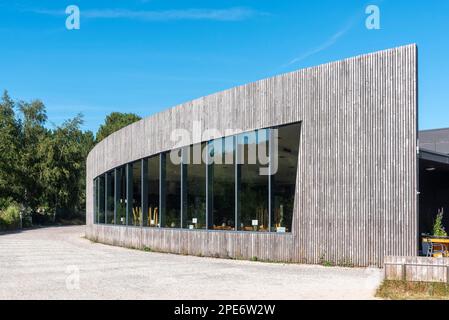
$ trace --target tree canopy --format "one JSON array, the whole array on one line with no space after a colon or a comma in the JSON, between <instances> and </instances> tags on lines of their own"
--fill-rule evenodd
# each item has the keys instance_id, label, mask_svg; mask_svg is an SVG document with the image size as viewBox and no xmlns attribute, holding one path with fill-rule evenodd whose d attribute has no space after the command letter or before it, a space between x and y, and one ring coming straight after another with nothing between
<instances>
[{"instance_id":1,"label":"tree canopy","mask_svg":"<svg viewBox=\"0 0 449 320\"><path fill-rule=\"evenodd\" d=\"M17 198L21 193L20 186L16 185L14 182L20 179L20 174L18 165L19 159L19 148L21 148L21 142L18 138L21 133L21 123L16 119L14 110L15 104L9 96L6 90L5 91L0 102L0 197L3 201L9 198Z\"/></svg>"},{"instance_id":2,"label":"tree canopy","mask_svg":"<svg viewBox=\"0 0 449 320\"><path fill-rule=\"evenodd\" d=\"M84 119L81 114L51 129L47 128L47 117L45 105L39 100L14 102L10 97L7 91L5 91L0 102L0 210L10 203L15 203L31 212L46 212L68 216L74 213L83 212L85 207L85 172L86 158L88 153L95 144L94 133L80 129Z\"/></svg>"},{"instance_id":3,"label":"tree canopy","mask_svg":"<svg viewBox=\"0 0 449 320\"><path fill-rule=\"evenodd\" d=\"M101 125L96 135L96 143L97 143L104 139L111 134L137 121L142 120L138 115L131 113L127 113L113 112L107 116L103 125Z\"/></svg>"},{"instance_id":4,"label":"tree canopy","mask_svg":"<svg viewBox=\"0 0 449 320\"><path fill-rule=\"evenodd\" d=\"M28 212L53 214L57 216L69 217L74 213L84 212L85 208L86 166L87 155L94 145L116 131L128 125L141 119L138 115L131 113L125 113L113 112L107 116L103 125L101 125L95 137L91 131L82 131L83 117L81 113L59 125L49 129L46 108L43 102L39 100L25 101L14 101L5 90L0 101L0 211L11 205L23 208Z\"/></svg>"}]
</instances>

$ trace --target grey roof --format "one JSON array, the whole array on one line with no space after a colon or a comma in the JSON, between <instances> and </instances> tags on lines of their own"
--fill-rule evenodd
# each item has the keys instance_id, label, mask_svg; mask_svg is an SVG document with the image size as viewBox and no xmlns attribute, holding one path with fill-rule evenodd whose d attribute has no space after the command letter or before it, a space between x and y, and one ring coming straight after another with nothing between
<instances>
[{"instance_id":1,"label":"grey roof","mask_svg":"<svg viewBox=\"0 0 449 320\"><path fill-rule=\"evenodd\" d=\"M449 154L449 128L445 128L441 129L425 130L419 132L419 143L420 149L423 149L431 151L445 154Z\"/></svg>"}]
</instances>

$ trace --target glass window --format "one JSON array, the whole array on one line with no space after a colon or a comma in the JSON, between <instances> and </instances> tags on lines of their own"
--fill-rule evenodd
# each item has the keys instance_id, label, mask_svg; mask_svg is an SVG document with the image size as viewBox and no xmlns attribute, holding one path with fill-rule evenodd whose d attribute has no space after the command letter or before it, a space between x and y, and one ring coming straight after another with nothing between
<instances>
[{"instance_id":1,"label":"glass window","mask_svg":"<svg viewBox=\"0 0 449 320\"><path fill-rule=\"evenodd\" d=\"M94 223L98 223L98 206L99 202L98 193L98 178L95 178L93 183L94 187L94 213L93 211L94 217Z\"/></svg>"},{"instance_id":2,"label":"glass window","mask_svg":"<svg viewBox=\"0 0 449 320\"><path fill-rule=\"evenodd\" d=\"M210 195L212 212L209 218L210 228L216 230L235 230L235 177L234 154L235 145L234 142L234 137L227 137L214 140L209 143L209 156L213 159L213 163L209 169L211 189Z\"/></svg>"},{"instance_id":3,"label":"glass window","mask_svg":"<svg viewBox=\"0 0 449 320\"><path fill-rule=\"evenodd\" d=\"M164 184L165 196L165 213L162 213L165 215L162 220L162 227L171 228L180 228L181 200L181 167L180 163L175 163L171 159L170 154L171 152L166 153L164 158L165 164L165 180ZM181 156L181 148L172 152L178 156L180 162Z\"/></svg>"},{"instance_id":4,"label":"glass window","mask_svg":"<svg viewBox=\"0 0 449 320\"><path fill-rule=\"evenodd\" d=\"M123 166L116 169L117 179L117 186L116 184L118 198L116 199L117 201L116 205L117 207L117 220L116 224L123 225L127 224L126 223L126 206L127 202L126 189L126 178L127 180L125 166Z\"/></svg>"},{"instance_id":5,"label":"glass window","mask_svg":"<svg viewBox=\"0 0 449 320\"><path fill-rule=\"evenodd\" d=\"M114 203L115 199L114 198L115 192L114 188L115 184L114 178L115 179L114 171L112 171L106 174L106 200L106 223L109 224L113 224L115 223L114 218Z\"/></svg>"},{"instance_id":6,"label":"glass window","mask_svg":"<svg viewBox=\"0 0 449 320\"><path fill-rule=\"evenodd\" d=\"M300 122L271 129L263 129L198 144L173 151L174 155L173 160L170 151L120 167L94 179L94 223L100 223L154 227L200 229L255 231L291 232L297 173L300 131ZM271 176L268 175L268 154L271 147ZM202 158L203 153L208 153L208 163ZM270 220L269 199L271 199L271 222ZM181 153L184 162L181 166ZM127 190L127 178L130 184ZM181 220L181 210L184 215Z\"/></svg>"},{"instance_id":7,"label":"glass window","mask_svg":"<svg viewBox=\"0 0 449 320\"><path fill-rule=\"evenodd\" d=\"M148 211L144 215L144 221L143 225L147 227L158 227L159 225L159 178L160 156L158 155L147 159L146 163L147 167L146 175L147 183L147 195L146 195L148 206Z\"/></svg>"},{"instance_id":8,"label":"glass window","mask_svg":"<svg viewBox=\"0 0 449 320\"><path fill-rule=\"evenodd\" d=\"M99 193L99 222L100 224L104 224L105 222L105 175L103 175L98 178L99 180L99 185L98 189Z\"/></svg>"},{"instance_id":9,"label":"glass window","mask_svg":"<svg viewBox=\"0 0 449 320\"><path fill-rule=\"evenodd\" d=\"M132 173L131 177L132 197L132 202L131 211L128 217L128 225L136 226L140 226L140 222L142 217L142 206L141 189L142 185L141 180L141 162L140 160L131 164L132 168L131 167Z\"/></svg>"},{"instance_id":10,"label":"glass window","mask_svg":"<svg viewBox=\"0 0 449 320\"><path fill-rule=\"evenodd\" d=\"M269 130L265 129L242 134L238 136L238 146L240 174L238 188L239 207L238 216L239 225L238 229L244 231L269 231L269 215L268 208L269 186L269 179L268 170L265 174L261 174L261 168L268 168L268 134Z\"/></svg>"},{"instance_id":11,"label":"glass window","mask_svg":"<svg viewBox=\"0 0 449 320\"><path fill-rule=\"evenodd\" d=\"M191 146L185 148L183 157L184 161L185 183L185 187L184 194L186 198L184 207L185 213L183 220L183 228L194 229L202 229L206 228L206 165L202 158L203 149L206 147L206 143L204 143Z\"/></svg>"},{"instance_id":12,"label":"glass window","mask_svg":"<svg viewBox=\"0 0 449 320\"><path fill-rule=\"evenodd\" d=\"M277 159L277 164L272 165L273 174L272 179L272 193L273 209L271 226L273 231L278 232L291 232L296 183L298 159L300 131L300 123L283 126L276 129L272 129L273 139L277 139L277 148L274 145L273 149L277 149ZM276 157L275 153L272 157Z\"/></svg>"}]
</instances>

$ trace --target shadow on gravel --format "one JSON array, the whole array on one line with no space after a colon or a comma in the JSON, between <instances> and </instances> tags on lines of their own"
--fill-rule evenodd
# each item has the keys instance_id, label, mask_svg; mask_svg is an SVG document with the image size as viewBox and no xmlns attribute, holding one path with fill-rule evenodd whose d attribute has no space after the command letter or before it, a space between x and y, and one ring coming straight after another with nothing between
<instances>
[{"instance_id":1,"label":"shadow on gravel","mask_svg":"<svg viewBox=\"0 0 449 320\"><path fill-rule=\"evenodd\" d=\"M78 224L67 224L63 225L59 224L56 224L52 225L39 225L31 227L23 228L24 229L6 230L0 230L0 236L5 235L18 234L29 231L41 229L56 228L65 228L77 226L85 226L85 224L82 225Z\"/></svg>"}]
</instances>

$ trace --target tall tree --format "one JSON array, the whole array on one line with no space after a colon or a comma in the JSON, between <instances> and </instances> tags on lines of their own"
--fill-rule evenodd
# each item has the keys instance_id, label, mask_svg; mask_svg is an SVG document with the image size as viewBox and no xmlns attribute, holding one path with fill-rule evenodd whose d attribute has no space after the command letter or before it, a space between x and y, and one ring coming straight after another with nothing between
<instances>
[{"instance_id":1,"label":"tall tree","mask_svg":"<svg viewBox=\"0 0 449 320\"><path fill-rule=\"evenodd\" d=\"M96 135L96 144L111 134L137 121L141 120L141 117L135 114L131 113L127 113L113 112L107 116L103 125L101 125Z\"/></svg>"},{"instance_id":2,"label":"tall tree","mask_svg":"<svg viewBox=\"0 0 449 320\"><path fill-rule=\"evenodd\" d=\"M83 122L81 114L74 118L66 121L43 140L39 149L40 158L42 159L41 164L42 180L45 186L44 197L48 206L54 213L68 216L72 213L78 212L83 210L85 190L85 162L87 155L94 143L93 134L89 132L84 133L80 128Z\"/></svg>"},{"instance_id":3,"label":"tall tree","mask_svg":"<svg viewBox=\"0 0 449 320\"><path fill-rule=\"evenodd\" d=\"M86 157L96 142L92 132L82 130L81 126L83 122L82 115L69 120L51 130L47 128L47 117L45 105L39 99L30 102L20 101L15 103L5 91L0 101L0 207L12 201L20 203L31 212L35 213L41 207L47 208L52 213L76 213L84 211L85 207L86 165ZM100 141L110 134L140 119L137 115L129 113L116 113L109 114L97 134L97 141Z\"/></svg>"},{"instance_id":4,"label":"tall tree","mask_svg":"<svg viewBox=\"0 0 449 320\"><path fill-rule=\"evenodd\" d=\"M95 139L94 134L90 131L86 131L82 133L80 148L83 155L83 159L82 172L80 176L79 187L80 191L78 205L80 211L85 211L86 205L86 165L87 157L89 153L95 145Z\"/></svg>"},{"instance_id":5,"label":"tall tree","mask_svg":"<svg viewBox=\"0 0 449 320\"><path fill-rule=\"evenodd\" d=\"M45 127L47 119L46 110L44 105L40 100L36 100L29 103L21 100L18 104L21 115L21 130L21 152L19 161L21 169L21 183L23 190L21 202L27 207L31 208L32 212L36 210L42 202L42 197L44 189L44 184L42 180L41 168L40 164L42 160L42 154L38 152L41 142L49 136L50 132Z\"/></svg>"},{"instance_id":6,"label":"tall tree","mask_svg":"<svg viewBox=\"0 0 449 320\"><path fill-rule=\"evenodd\" d=\"M20 125L15 116L15 104L8 94L8 93L5 89L0 104L0 198L4 201L7 199L16 199L20 194L20 186L17 182L19 177L20 169L18 164L20 149Z\"/></svg>"}]
</instances>

